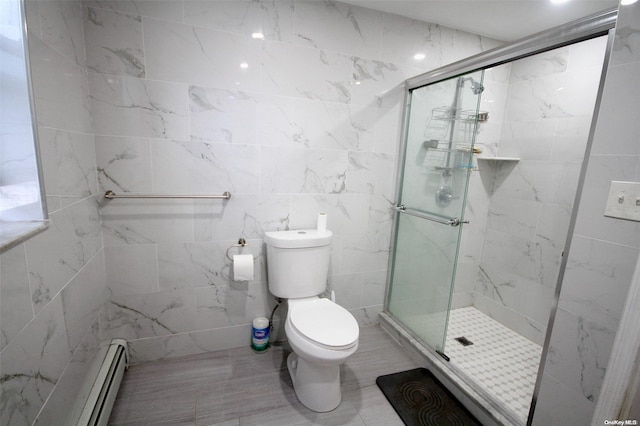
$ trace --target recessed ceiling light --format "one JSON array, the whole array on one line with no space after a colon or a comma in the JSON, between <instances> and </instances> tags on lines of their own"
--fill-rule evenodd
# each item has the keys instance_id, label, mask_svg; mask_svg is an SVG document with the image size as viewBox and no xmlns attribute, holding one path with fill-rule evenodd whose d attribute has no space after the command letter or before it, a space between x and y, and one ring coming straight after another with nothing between
<instances>
[{"instance_id":1,"label":"recessed ceiling light","mask_svg":"<svg viewBox=\"0 0 640 426\"><path fill-rule=\"evenodd\" d=\"M240 68L245 69L247 69L249 67L248 63L244 62L240 64Z\"/></svg>"},{"instance_id":2,"label":"recessed ceiling light","mask_svg":"<svg viewBox=\"0 0 640 426\"><path fill-rule=\"evenodd\" d=\"M550 0L551 3L555 4L559 4L568 2L570 0Z\"/></svg>"},{"instance_id":3,"label":"recessed ceiling light","mask_svg":"<svg viewBox=\"0 0 640 426\"><path fill-rule=\"evenodd\" d=\"M414 59L418 61L422 60L426 58L426 54L422 53L417 53L414 55Z\"/></svg>"},{"instance_id":4,"label":"recessed ceiling light","mask_svg":"<svg viewBox=\"0 0 640 426\"><path fill-rule=\"evenodd\" d=\"M255 39L264 39L264 37L263 33L259 32L255 32L250 36Z\"/></svg>"},{"instance_id":5,"label":"recessed ceiling light","mask_svg":"<svg viewBox=\"0 0 640 426\"><path fill-rule=\"evenodd\" d=\"M621 0L620 4L623 5L629 5L633 4L637 2L637 0Z\"/></svg>"}]
</instances>

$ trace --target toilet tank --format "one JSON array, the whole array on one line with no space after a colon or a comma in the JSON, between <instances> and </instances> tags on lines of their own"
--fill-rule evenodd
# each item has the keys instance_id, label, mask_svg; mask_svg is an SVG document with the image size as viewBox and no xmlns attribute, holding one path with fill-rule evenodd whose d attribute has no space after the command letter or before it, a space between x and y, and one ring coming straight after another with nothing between
<instances>
[{"instance_id":1,"label":"toilet tank","mask_svg":"<svg viewBox=\"0 0 640 426\"><path fill-rule=\"evenodd\" d=\"M268 284L271 293L277 297L288 298L298 298L315 296L321 293L326 289L330 257L330 245L332 237L332 232L328 230L324 231L310 230L296 230L292 231L277 231L264 233L267 252Z\"/></svg>"}]
</instances>

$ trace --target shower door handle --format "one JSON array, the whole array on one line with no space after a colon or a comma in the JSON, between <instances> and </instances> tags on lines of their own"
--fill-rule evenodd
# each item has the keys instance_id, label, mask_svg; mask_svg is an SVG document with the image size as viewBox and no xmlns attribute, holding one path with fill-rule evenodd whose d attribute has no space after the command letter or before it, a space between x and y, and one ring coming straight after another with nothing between
<instances>
[{"instance_id":1,"label":"shower door handle","mask_svg":"<svg viewBox=\"0 0 640 426\"><path fill-rule=\"evenodd\" d=\"M438 223L448 225L453 227L457 227L462 223L469 223L469 220L461 220L457 217L451 218L443 217L436 215L434 215L416 210L407 208L401 204L394 207L400 213L404 213L412 216L417 217Z\"/></svg>"}]
</instances>

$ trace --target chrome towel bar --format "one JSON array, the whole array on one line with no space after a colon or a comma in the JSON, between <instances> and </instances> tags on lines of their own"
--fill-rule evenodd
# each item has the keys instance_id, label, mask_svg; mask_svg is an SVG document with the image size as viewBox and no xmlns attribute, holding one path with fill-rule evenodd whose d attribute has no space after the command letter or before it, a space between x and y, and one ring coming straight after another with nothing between
<instances>
[{"instance_id":1,"label":"chrome towel bar","mask_svg":"<svg viewBox=\"0 0 640 426\"><path fill-rule=\"evenodd\" d=\"M221 195L168 195L146 194L117 194L113 191L109 190L104 193L104 198L110 199L119 198L141 198L164 199L172 199L176 198L181 199L187 198L192 199L231 199L231 192L226 191Z\"/></svg>"},{"instance_id":2,"label":"chrome towel bar","mask_svg":"<svg viewBox=\"0 0 640 426\"><path fill-rule=\"evenodd\" d=\"M462 223L470 223L467 220L463 221L456 217L452 218L441 217L436 215L433 215L416 210L407 208L401 204L395 207L396 211L438 223L452 226L453 227L459 226Z\"/></svg>"}]
</instances>

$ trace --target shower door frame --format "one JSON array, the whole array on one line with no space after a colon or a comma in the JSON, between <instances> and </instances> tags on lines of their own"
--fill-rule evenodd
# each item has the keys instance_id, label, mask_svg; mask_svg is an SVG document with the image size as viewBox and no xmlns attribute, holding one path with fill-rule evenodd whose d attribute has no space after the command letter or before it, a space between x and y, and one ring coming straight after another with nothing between
<instances>
[{"instance_id":1,"label":"shower door frame","mask_svg":"<svg viewBox=\"0 0 640 426\"><path fill-rule=\"evenodd\" d=\"M608 36L594 109L578 181L567 234L565 242L544 341L539 367L528 418L527 425L531 425L540 388L560 294L583 188L603 91L604 84L614 39L618 8L615 7L532 35L500 47L486 51L405 80L404 85L404 105L396 174L396 188L393 206L397 206L402 191L402 177L406 159L404 158L408 134L408 123L410 112L411 91L418 88L470 73L483 70L565 46L602 36ZM404 330L421 342L420 337L401 322L389 311L389 299L395 254L396 234L400 213L395 211L391 236L391 248L388 266L387 286L384 303L384 312L399 323ZM425 347L435 355L440 357L431 347ZM448 363L451 370L455 372L454 368Z\"/></svg>"}]
</instances>

